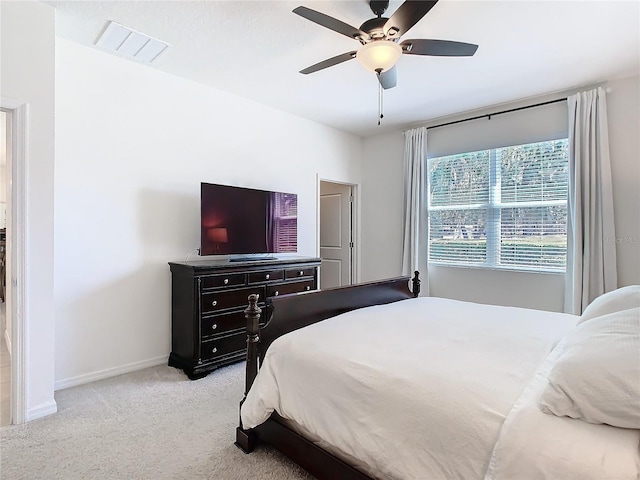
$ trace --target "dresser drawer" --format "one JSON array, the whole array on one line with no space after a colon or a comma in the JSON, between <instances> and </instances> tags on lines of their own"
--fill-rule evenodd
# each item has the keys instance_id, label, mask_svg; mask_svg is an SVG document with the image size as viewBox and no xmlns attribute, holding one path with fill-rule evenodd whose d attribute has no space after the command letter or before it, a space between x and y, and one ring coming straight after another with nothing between
<instances>
[{"instance_id":1,"label":"dresser drawer","mask_svg":"<svg viewBox=\"0 0 640 480\"><path fill-rule=\"evenodd\" d=\"M201 344L201 358L205 360L225 355L246 349L246 335L242 334L238 334L204 341Z\"/></svg>"},{"instance_id":2,"label":"dresser drawer","mask_svg":"<svg viewBox=\"0 0 640 480\"><path fill-rule=\"evenodd\" d=\"M298 269L287 269L285 273L285 278L288 279L298 278L305 277L313 277L315 274L315 268L302 268Z\"/></svg>"},{"instance_id":3,"label":"dresser drawer","mask_svg":"<svg viewBox=\"0 0 640 480\"><path fill-rule=\"evenodd\" d=\"M247 321L243 310L237 312L222 314L203 318L201 321L201 337L209 337L213 335L219 335L234 330L246 330ZM259 321L262 325L265 322L266 310L264 308Z\"/></svg>"},{"instance_id":4,"label":"dresser drawer","mask_svg":"<svg viewBox=\"0 0 640 480\"><path fill-rule=\"evenodd\" d=\"M256 272L252 272L248 274L248 283L260 283L269 282L277 280L284 280L284 271L280 269L281 270L276 270Z\"/></svg>"},{"instance_id":5,"label":"dresser drawer","mask_svg":"<svg viewBox=\"0 0 640 480\"><path fill-rule=\"evenodd\" d=\"M245 274L230 274L228 275L219 275L205 276L201 277L201 288L206 289L223 287L242 286L245 284Z\"/></svg>"},{"instance_id":6,"label":"dresser drawer","mask_svg":"<svg viewBox=\"0 0 640 480\"><path fill-rule=\"evenodd\" d=\"M207 293L202 293L201 306L201 310L202 314L211 313L232 308L244 307L248 305L248 297L251 293L259 295L259 299L264 299L265 293L264 287L260 286L251 287Z\"/></svg>"},{"instance_id":7,"label":"dresser drawer","mask_svg":"<svg viewBox=\"0 0 640 480\"><path fill-rule=\"evenodd\" d=\"M308 281L294 282L267 286L267 297L282 295L286 294L303 292L313 290L314 288L314 280L306 280Z\"/></svg>"}]
</instances>

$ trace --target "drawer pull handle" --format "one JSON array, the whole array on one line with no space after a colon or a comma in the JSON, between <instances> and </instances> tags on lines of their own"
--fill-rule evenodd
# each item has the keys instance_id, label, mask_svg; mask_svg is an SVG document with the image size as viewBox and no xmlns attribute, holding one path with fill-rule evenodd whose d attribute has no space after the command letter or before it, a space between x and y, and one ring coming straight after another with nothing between
<instances>
[{"instance_id":1,"label":"drawer pull handle","mask_svg":"<svg viewBox=\"0 0 640 480\"><path fill-rule=\"evenodd\" d=\"M266 281L267 280L270 278L270 274L266 274L265 277Z\"/></svg>"},{"instance_id":2,"label":"drawer pull handle","mask_svg":"<svg viewBox=\"0 0 640 480\"><path fill-rule=\"evenodd\" d=\"M303 271L299 271L298 274L299 276L303 276L304 274L304 272Z\"/></svg>"},{"instance_id":3,"label":"drawer pull handle","mask_svg":"<svg viewBox=\"0 0 640 480\"><path fill-rule=\"evenodd\" d=\"M229 282L229 280L228 279L224 279L223 283L225 284L223 285L227 285Z\"/></svg>"},{"instance_id":4,"label":"drawer pull handle","mask_svg":"<svg viewBox=\"0 0 640 480\"><path fill-rule=\"evenodd\" d=\"M306 290L309 291L311 287L310 286L306 286Z\"/></svg>"},{"instance_id":5,"label":"drawer pull handle","mask_svg":"<svg viewBox=\"0 0 640 480\"><path fill-rule=\"evenodd\" d=\"M218 326L216 325L218 324L213 324L212 326L212 330L216 330Z\"/></svg>"},{"instance_id":6,"label":"drawer pull handle","mask_svg":"<svg viewBox=\"0 0 640 480\"><path fill-rule=\"evenodd\" d=\"M278 296L279 294L278 290L277 292L276 290L274 293L274 296Z\"/></svg>"},{"instance_id":7,"label":"drawer pull handle","mask_svg":"<svg viewBox=\"0 0 640 480\"><path fill-rule=\"evenodd\" d=\"M217 353L217 347L215 347L212 349L212 353Z\"/></svg>"},{"instance_id":8,"label":"drawer pull handle","mask_svg":"<svg viewBox=\"0 0 640 480\"><path fill-rule=\"evenodd\" d=\"M212 303L212 305L214 308L217 304L217 300L213 300Z\"/></svg>"}]
</instances>

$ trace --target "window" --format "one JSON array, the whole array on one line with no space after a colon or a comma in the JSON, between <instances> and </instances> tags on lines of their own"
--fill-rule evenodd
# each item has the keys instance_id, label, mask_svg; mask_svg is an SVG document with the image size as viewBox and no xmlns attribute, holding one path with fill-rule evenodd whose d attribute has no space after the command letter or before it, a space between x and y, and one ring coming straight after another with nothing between
<instances>
[{"instance_id":1,"label":"window","mask_svg":"<svg viewBox=\"0 0 640 480\"><path fill-rule=\"evenodd\" d=\"M276 238L275 252L297 252L297 195L284 193L274 193L274 200L275 209L274 213L275 221L275 240Z\"/></svg>"},{"instance_id":2,"label":"window","mask_svg":"<svg viewBox=\"0 0 640 480\"><path fill-rule=\"evenodd\" d=\"M547 271L564 271L566 263L568 172L568 140L562 139L452 155L428 159L429 191L428 204L430 229L428 258L431 263L512 269Z\"/></svg>"}]
</instances>

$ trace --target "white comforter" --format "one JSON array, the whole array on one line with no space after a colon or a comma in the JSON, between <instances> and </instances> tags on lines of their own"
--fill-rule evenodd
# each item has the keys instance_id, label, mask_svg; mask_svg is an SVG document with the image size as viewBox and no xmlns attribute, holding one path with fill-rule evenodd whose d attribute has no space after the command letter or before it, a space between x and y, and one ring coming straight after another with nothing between
<instances>
[{"instance_id":1,"label":"white comforter","mask_svg":"<svg viewBox=\"0 0 640 480\"><path fill-rule=\"evenodd\" d=\"M290 333L273 342L241 411L243 426L249 428L259 425L275 410L283 417L292 420L321 445L353 463L374 478L399 479L490 479L529 478L512 463L503 464L493 451L500 437L503 425L517 402L522 402L528 386L556 344L577 322L576 316L507 307L499 307L426 297L353 311ZM500 443L509 461L519 457L519 453ZM519 429L513 426L508 430L512 436Z\"/></svg>"}]
</instances>

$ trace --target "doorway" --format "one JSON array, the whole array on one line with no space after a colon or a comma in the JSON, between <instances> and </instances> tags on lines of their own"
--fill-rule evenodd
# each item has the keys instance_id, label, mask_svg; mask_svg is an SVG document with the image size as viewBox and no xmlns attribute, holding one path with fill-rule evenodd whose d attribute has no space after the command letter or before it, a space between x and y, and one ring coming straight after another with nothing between
<instances>
[{"instance_id":1,"label":"doorway","mask_svg":"<svg viewBox=\"0 0 640 480\"><path fill-rule=\"evenodd\" d=\"M320 289L336 287L355 283L354 267L355 257L354 219L355 215L355 185L322 180L320 180L319 193L319 241L321 262L320 273Z\"/></svg>"},{"instance_id":2,"label":"doorway","mask_svg":"<svg viewBox=\"0 0 640 480\"><path fill-rule=\"evenodd\" d=\"M0 142L0 154L4 155L5 165L5 177L1 187L5 189L6 212L5 217L5 233L6 250L5 257L5 282L4 301L5 313L3 329L0 333L7 348L5 357L11 367L3 369L2 381L5 382L5 374L8 374L9 387L2 386L2 404L6 398L5 387L9 392L9 424L20 424L26 422L25 335L24 315L26 303L24 276L26 261L26 197L25 186L27 182L26 161L27 130L28 118L26 103L0 96L0 111L5 121Z\"/></svg>"},{"instance_id":3,"label":"doorway","mask_svg":"<svg viewBox=\"0 0 640 480\"><path fill-rule=\"evenodd\" d=\"M12 325L11 304L7 297L6 281L7 275L7 219L8 205L10 197L11 147L12 116L11 111L0 109L0 331L1 335L0 342L0 426L6 426L11 424L12 375L11 362L11 329Z\"/></svg>"}]
</instances>

